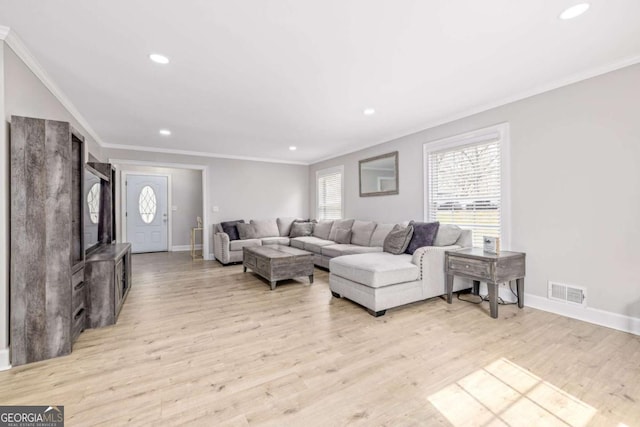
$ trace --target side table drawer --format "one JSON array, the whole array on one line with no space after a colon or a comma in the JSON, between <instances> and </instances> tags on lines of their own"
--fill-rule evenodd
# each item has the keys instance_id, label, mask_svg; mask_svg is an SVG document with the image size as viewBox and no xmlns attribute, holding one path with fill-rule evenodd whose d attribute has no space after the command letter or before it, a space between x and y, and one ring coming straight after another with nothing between
<instances>
[{"instance_id":1,"label":"side table drawer","mask_svg":"<svg viewBox=\"0 0 640 427\"><path fill-rule=\"evenodd\" d=\"M449 259L447 267L447 272L456 273L467 274L491 280L490 263L468 258L449 256Z\"/></svg>"}]
</instances>

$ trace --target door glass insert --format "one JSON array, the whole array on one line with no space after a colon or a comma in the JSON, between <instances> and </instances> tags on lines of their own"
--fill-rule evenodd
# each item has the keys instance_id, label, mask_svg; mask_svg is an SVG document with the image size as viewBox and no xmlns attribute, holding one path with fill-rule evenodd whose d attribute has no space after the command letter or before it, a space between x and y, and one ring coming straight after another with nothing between
<instances>
[{"instance_id":1,"label":"door glass insert","mask_svg":"<svg viewBox=\"0 0 640 427\"><path fill-rule=\"evenodd\" d=\"M154 219L156 214L157 205L156 196L154 190L148 185L143 187L140 193L139 198L139 212L142 220L147 224L151 223Z\"/></svg>"},{"instance_id":2,"label":"door glass insert","mask_svg":"<svg viewBox=\"0 0 640 427\"><path fill-rule=\"evenodd\" d=\"M99 218L99 207L100 187L100 183L94 183L90 188L87 194L86 200L88 208L90 221L94 224L98 224Z\"/></svg>"}]
</instances>

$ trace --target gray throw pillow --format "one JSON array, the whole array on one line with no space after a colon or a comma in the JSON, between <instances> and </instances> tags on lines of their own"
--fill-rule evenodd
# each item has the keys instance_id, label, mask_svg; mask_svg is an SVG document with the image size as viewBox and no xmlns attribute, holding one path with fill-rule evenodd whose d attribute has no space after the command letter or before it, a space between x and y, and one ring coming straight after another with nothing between
<instances>
[{"instance_id":1,"label":"gray throw pillow","mask_svg":"<svg viewBox=\"0 0 640 427\"><path fill-rule=\"evenodd\" d=\"M220 225L224 233L225 233L229 236L229 240L231 241L240 239L237 229L236 225L239 223L244 223L244 220L237 220L235 221L231 221L221 222Z\"/></svg>"},{"instance_id":2,"label":"gray throw pillow","mask_svg":"<svg viewBox=\"0 0 640 427\"><path fill-rule=\"evenodd\" d=\"M333 220L321 220L316 224L315 224L313 232L313 236L326 240L328 239L332 226L334 222Z\"/></svg>"},{"instance_id":3,"label":"gray throw pillow","mask_svg":"<svg viewBox=\"0 0 640 427\"><path fill-rule=\"evenodd\" d=\"M313 232L314 223L310 222L294 222L291 227L291 229L289 237L293 238L296 237L311 236Z\"/></svg>"},{"instance_id":4,"label":"gray throw pillow","mask_svg":"<svg viewBox=\"0 0 640 427\"><path fill-rule=\"evenodd\" d=\"M447 246L454 245L459 238L461 234L462 230L459 226L451 224L441 224L438 229L433 245L434 246Z\"/></svg>"},{"instance_id":5,"label":"gray throw pillow","mask_svg":"<svg viewBox=\"0 0 640 427\"><path fill-rule=\"evenodd\" d=\"M336 237L334 241L339 244L349 244L351 240L352 231L347 229L337 229L336 232Z\"/></svg>"},{"instance_id":6,"label":"gray throw pillow","mask_svg":"<svg viewBox=\"0 0 640 427\"><path fill-rule=\"evenodd\" d=\"M439 222L428 223L411 221L410 224L414 229L413 236L405 252L412 255L415 251L415 250L421 247L432 246L439 227Z\"/></svg>"},{"instance_id":7,"label":"gray throw pillow","mask_svg":"<svg viewBox=\"0 0 640 427\"><path fill-rule=\"evenodd\" d=\"M256 238L256 234L253 224L248 224L240 223L236 225L240 239L241 240L254 239Z\"/></svg>"},{"instance_id":8,"label":"gray throw pillow","mask_svg":"<svg viewBox=\"0 0 640 427\"><path fill-rule=\"evenodd\" d=\"M404 253L412 238L414 230L412 226L403 227L399 225L395 225L391 232L390 231L384 240L383 249L386 252L398 255Z\"/></svg>"}]
</instances>

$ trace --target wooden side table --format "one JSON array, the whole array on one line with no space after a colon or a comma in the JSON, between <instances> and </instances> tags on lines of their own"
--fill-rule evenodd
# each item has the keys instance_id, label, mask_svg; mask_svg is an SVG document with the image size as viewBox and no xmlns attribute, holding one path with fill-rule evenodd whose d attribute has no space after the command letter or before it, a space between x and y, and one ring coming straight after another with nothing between
<instances>
[{"instance_id":1,"label":"wooden side table","mask_svg":"<svg viewBox=\"0 0 640 427\"><path fill-rule=\"evenodd\" d=\"M480 282L485 281L488 287L491 318L498 318L498 285L515 279L517 283L517 291L518 307L522 309L524 301L525 253L506 251L502 251L498 254L485 253L481 247L457 251L446 251L445 256L445 266L446 280L447 302L452 304L453 283L455 275L473 279L473 290L477 295Z\"/></svg>"},{"instance_id":2,"label":"wooden side table","mask_svg":"<svg viewBox=\"0 0 640 427\"><path fill-rule=\"evenodd\" d=\"M200 227L196 227L191 229L191 255L192 259L203 257L204 256L198 256L196 252L195 245L196 247L196 233L198 232L202 233L204 229Z\"/></svg>"}]
</instances>

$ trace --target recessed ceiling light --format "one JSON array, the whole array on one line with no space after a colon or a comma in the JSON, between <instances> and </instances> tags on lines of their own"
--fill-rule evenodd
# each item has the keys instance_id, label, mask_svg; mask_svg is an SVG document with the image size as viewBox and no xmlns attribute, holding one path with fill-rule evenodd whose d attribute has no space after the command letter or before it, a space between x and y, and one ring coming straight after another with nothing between
<instances>
[{"instance_id":1,"label":"recessed ceiling light","mask_svg":"<svg viewBox=\"0 0 640 427\"><path fill-rule=\"evenodd\" d=\"M298 150L297 149L297 147L295 146L289 146L289 150L292 151Z\"/></svg>"},{"instance_id":2,"label":"recessed ceiling light","mask_svg":"<svg viewBox=\"0 0 640 427\"><path fill-rule=\"evenodd\" d=\"M160 54L150 54L149 57L151 60L157 63L162 64L168 64L170 59L165 56Z\"/></svg>"},{"instance_id":3,"label":"recessed ceiling light","mask_svg":"<svg viewBox=\"0 0 640 427\"><path fill-rule=\"evenodd\" d=\"M589 3L581 3L572 6L563 11L560 15L560 19L567 20L575 18L583 14L589 9L590 5Z\"/></svg>"},{"instance_id":4,"label":"recessed ceiling light","mask_svg":"<svg viewBox=\"0 0 640 427\"><path fill-rule=\"evenodd\" d=\"M160 135L167 136L171 135L171 131L167 129L162 129L159 131Z\"/></svg>"},{"instance_id":5,"label":"recessed ceiling light","mask_svg":"<svg viewBox=\"0 0 640 427\"><path fill-rule=\"evenodd\" d=\"M373 108L367 108L363 110L363 114L366 115L371 115L375 114L375 109Z\"/></svg>"}]
</instances>

